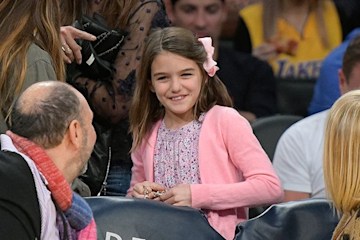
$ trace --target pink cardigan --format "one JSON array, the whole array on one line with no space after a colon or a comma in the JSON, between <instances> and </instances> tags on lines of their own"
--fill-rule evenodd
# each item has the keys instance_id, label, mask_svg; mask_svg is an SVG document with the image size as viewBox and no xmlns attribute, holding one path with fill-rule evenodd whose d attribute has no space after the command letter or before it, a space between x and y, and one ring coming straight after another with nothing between
<instances>
[{"instance_id":1,"label":"pink cardigan","mask_svg":"<svg viewBox=\"0 0 360 240\"><path fill-rule=\"evenodd\" d=\"M246 220L248 216L248 207L253 206L278 202L282 200L283 193L280 181L275 172L270 161L252 131L250 124L234 109L215 105L206 115L200 132L199 149L199 163L201 184L191 184L192 207L205 210L210 224L215 229L226 239L233 239L236 225L240 222ZM153 155L160 121L158 121L140 147L135 150L132 155L133 164L131 184L127 194L130 194L134 185L145 180L154 182Z\"/></svg>"}]
</instances>

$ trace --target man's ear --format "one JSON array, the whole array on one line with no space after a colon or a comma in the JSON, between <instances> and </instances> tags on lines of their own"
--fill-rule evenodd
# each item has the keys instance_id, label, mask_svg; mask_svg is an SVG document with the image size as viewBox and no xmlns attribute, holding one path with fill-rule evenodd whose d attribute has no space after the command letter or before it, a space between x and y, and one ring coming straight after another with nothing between
<instances>
[{"instance_id":1,"label":"man's ear","mask_svg":"<svg viewBox=\"0 0 360 240\"><path fill-rule=\"evenodd\" d=\"M82 135L82 131L80 123L78 120L73 120L69 125L68 132L69 144L73 145L76 148L80 148L81 144L81 140L83 136Z\"/></svg>"}]
</instances>

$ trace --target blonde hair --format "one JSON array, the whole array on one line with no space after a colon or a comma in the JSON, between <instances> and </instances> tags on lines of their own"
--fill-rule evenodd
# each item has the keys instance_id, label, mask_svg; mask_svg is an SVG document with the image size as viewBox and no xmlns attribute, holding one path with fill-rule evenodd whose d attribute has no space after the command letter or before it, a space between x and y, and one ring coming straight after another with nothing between
<instances>
[{"instance_id":1,"label":"blonde hair","mask_svg":"<svg viewBox=\"0 0 360 240\"><path fill-rule=\"evenodd\" d=\"M18 96L23 87L27 68L27 53L31 44L35 43L50 55L55 72L58 80L64 81L65 69L65 65L62 57L60 35L60 15L58 1L52 0L2 0L0 3L0 43L0 94L1 98L0 105L0 110L8 116L14 97Z\"/></svg>"},{"instance_id":2,"label":"blonde hair","mask_svg":"<svg viewBox=\"0 0 360 240\"><path fill-rule=\"evenodd\" d=\"M335 206L340 212L349 213L360 206L360 121L360 90L354 90L345 94L336 101L330 110L326 127L324 149L324 173L325 185L329 195L333 201Z\"/></svg>"},{"instance_id":3,"label":"blonde hair","mask_svg":"<svg viewBox=\"0 0 360 240\"><path fill-rule=\"evenodd\" d=\"M264 40L267 41L271 40L277 33L277 21L281 16L281 10L283 7L283 2L289 0L262 0L263 10L263 32ZM324 0L315 0L311 2L309 11L314 11L316 15L317 25L318 32L320 33L321 40L323 44L326 48L329 47L328 35L325 23L323 10L325 5Z\"/></svg>"},{"instance_id":4,"label":"blonde hair","mask_svg":"<svg viewBox=\"0 0 360 240\"><path fill-rule=\"evenodd\" d=\"M205 81L208 77L203 67L207 54L202 43L197 39L191 31L183 28L175 27L169 27L162 29L158 29L152 32L146 41L136 81L136 85L129 114L130 124L130 130L133 136L133 143L132 151L139 146L142 140L156 121L163 117L164 113L164 109L160 107L160 103L157 98L155 93L151 92L149 82L151 79L151 66L156 56L165 51L176 54L195 61L202 73L203 79L199 97L194 107L194 119L198 119L201 113L207 111L216 104L227 106L232 106L232 101L224 85L217 76L209 77L208 81Z\"/></svg>"}]
</instances>

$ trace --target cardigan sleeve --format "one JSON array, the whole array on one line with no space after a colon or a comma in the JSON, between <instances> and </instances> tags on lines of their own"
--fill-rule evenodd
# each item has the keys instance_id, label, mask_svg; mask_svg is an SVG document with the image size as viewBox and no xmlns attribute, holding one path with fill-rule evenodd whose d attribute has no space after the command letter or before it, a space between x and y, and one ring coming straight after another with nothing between
<instances>
[{"instance_id":1,"label":"cardigan sleeve","mask_svg":"<svg viewBox=\"0 0 360 240\"><path fill-rule=\"evenodd\" d=\"M250 124L233 109L224 107L225 111L219 113L213 118L217 118L215 126L211 125L215 132L216 130L217 140L212 140L216 145L212 148L223 148L214 151L224 151L228 153L221 156L228 155L228 160L218 159L216 155L213 160L209 157L207 160L210 166L212 161L222 161L221 165L228 165L222 170L209 166L208 172L216 178L220 178L221 173L215 171L221 171L223 177L227 182L221 179L217 179L218 183L206 183L191 185L193 207L214 210L219 210L242 207L248 207L278 202L282 200L283 192L280 181L275 172L269 159L253 133ZM232 178L228 178L231 173L235 174Z\"/></svg>"},{"instance_id":2,"label":"cardigan sleeve","mask_svg":"<svg viewBox=\"0 0 360 240\"><path fill-rule=\"evenodd\" d=\"M133 162L133 166L131 170L132 174L131 176L130 187L127 192L127 195L131 195L133 188L136 183L142 182L146 180L145 175L144 167L142 158L140 153L142 148L140 147L136 149L135 150L131 155L132 160Z\"/></svg>"},{"instance_id":3,"label":"cardigan sleeve","mask_svg":"<svg viewBox=\"0 0 360 240\"><path fill-rule=\"evenodd\" d=\"M154 180L153 171L154 173L153 164L153 159L155 147L157 136L157 132L160 125L161 121L156 121L152 128L149 132L144 138L139 146L132 152L131 157L133 162L132 173L130 184L130 187L127 192L127 195L131 195L131 193L135 184L140 182L147 181L153 182Z\"/></svg>"}]
</instances>

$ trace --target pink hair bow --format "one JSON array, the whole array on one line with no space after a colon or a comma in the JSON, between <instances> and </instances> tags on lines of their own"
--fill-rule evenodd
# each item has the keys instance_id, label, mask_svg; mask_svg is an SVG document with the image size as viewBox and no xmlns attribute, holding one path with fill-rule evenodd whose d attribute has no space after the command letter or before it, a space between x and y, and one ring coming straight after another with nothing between
<instances>
[{"instance_id":1,"label":"pink hair bow","mask_svg":"<svg viewBox=\"0 0 360 240\"><path fill-rule=\"evenodd\" d=\"M213 77L219 68L215 65L217 65L217 62L213 60L214 48L212 45L212 39L209 37L205 37L197 39L204 45L204 47L207 53L207 60L204 62L203 67L210 77Z\"/></svg>"}]
</instances>

